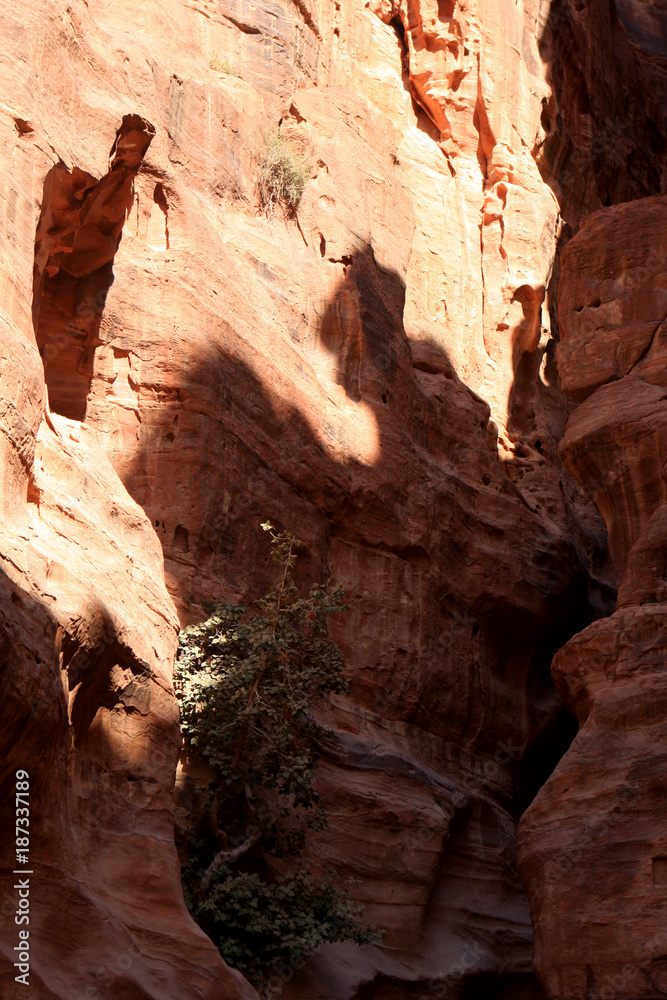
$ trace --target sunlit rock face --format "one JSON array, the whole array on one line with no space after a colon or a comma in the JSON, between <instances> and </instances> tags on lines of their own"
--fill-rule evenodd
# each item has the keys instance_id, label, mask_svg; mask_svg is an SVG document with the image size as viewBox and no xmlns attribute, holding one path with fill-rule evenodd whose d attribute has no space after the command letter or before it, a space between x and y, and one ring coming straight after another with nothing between
<instances>
[{"instance_id":1,"label":"sunlit rock face","mask_svg":"<svg viewBox=\"0 0 667 1000\"><path fill-rule=\"evenodd\" d=\"M592 153L577 145L577 170L565 158L576 93L561 88L548 6L527 0L399 0L84 2L43 2L1 13L0 126L2 130L0 316L2 322L3 522L6 789L17 766L34 773L35 851L43 861L33 956L35 997L68 999L97 987L106 999L252 996L188 919L179 890L170 798L178 746L177 710L170 683L177 622L197 619L207 598L254 598L268 586L272 565L259 522L268 519L302 538L301 579L332 579L344 585L351 610L333 626L349 661L350 695L317 709L324 731L319 782L330 826L307 845L311 862L332 869L386 936L381 946L325 948L300 970L280 970L284 998L544 997L532 970L533 938L528 900L515 867L517 821L568 745L574 731L548 671L552 656L574 633L611 612L614 594L603 519L557 455L567 418L577 405L560 390L552 331L563 203L571 229L605 200L588 187ZM256 183L265 140L278 127L310 172L297 213L260 214ZM643 159L628 182L631 198L653 192ZM584 32L569 47L575 62L594 35ZM1 948L10 957L15 927L5 919ZM639 73L640 53L627 41L629 73ZM638 114L627 157L643 143ZM52 915L65 897L67 920L55 926ZM9 959L2 973L10 997L14 975ZM538 889L528 873L533 916Z\"/></svg>"},{"instance_id":2,"label":"sunlit rock face","mask_svg":"<svg viewBox=\"0 0 667 1000\"><path fill-rule=\"evenodd\" d=\"M125 489L110 463L96 429L57 410L86 405L81 378L90 379L95 311L75 308L108 272L132 195L132 174L140 166L150 132L141 120L123 120L110 172L101 181L52 161L36 133L17 127L3 110L4 146L12 160L2 197L16 209L15 226L3 228L2 327L2 483L0 529L0 619L3 770L1 948L0 984L3 997L131 997L154 1000L183 997L242 998L256 995L223 962L185 910L173 837L173 779L180 746L177 708L171 684L171 666L176 643L177 617L164 583L162 552L150 520ZM30 894L29 922L16 923L18 902L15 845L26 829L23 799L20 830L14 829L16 773L29 775L29 864L24 863ZM29 930L30 970L27 983L15 981L19 926ZM45 373L55 410L46 413ZM30 308L34 256L35 323Z\"/></svg>"}]
</instances>

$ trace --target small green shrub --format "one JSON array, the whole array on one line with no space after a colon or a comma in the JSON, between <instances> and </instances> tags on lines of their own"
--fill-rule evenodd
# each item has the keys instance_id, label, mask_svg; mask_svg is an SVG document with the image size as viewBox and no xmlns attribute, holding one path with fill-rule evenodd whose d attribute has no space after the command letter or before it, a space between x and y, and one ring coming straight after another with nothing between
<instances>
[{"instance_id":1,"label":"small green shrub","mask_svg":"<svg viewBox=\"0 0 667 1000\"><path fill-rule=\"evenodd\" d=\"M259 987L272 970L299 966L321 944L350 940L362 945L379 942L381 936L372 929L363 928L358 921L358 913L345 892L333 884L332 878L317 883L305 872L270 883L255 873L244 871L232 873L228 868L212 887L210 893L192 909L193 916L217 946L226 963L239 970Z\"/></svg>"},{"instance_id":2,"label":"small green shrub","mask_svg":"<svg viewBox=\"0 0 667 1000\"><path fill-rule=\"evenodd\" d=\"M209 63L210 68L217 72L221 73L241 79L242 77L238 71L231 63L224 59L216 58L212 59Z\"/></svg>"},{"instance_id":3,"label":"small green shrub","mask_svg":"<svg viewBox=\"0 0 667 1000\"><path fill-rule=\"evenodd\" d=\"M270 136L265 145L260 167L258 183L258 191L260 203L264 212L271 217L279 205L285 213L293 214L300 201L310 172L309 167L298 160L290 142L275 132Z\"/></svg>"},{"instance_id":4,"label":"small green shrub","mask_svg":"<svg viewBox=\"0 0 667 1000\"><path fill-rule=\"evenodd\" d=\"M380 933L359 923L359 914L346 892L327 878L318 881L296 861L276 865L276 859L298 858L308 830L326 827L326 818L313 783L318 756L318 729L309 712L313 700L330 692L346 691L343 652L328 637L328 617L345 609L343 590L313 586L306 598L299 598L292 574L299 542L290 533L275 533L269 523L261 526L271 532L273 559L280 568L279 580L249 613L244 606L224 602L213 607L208 620L182 630L175 675L186 748L189 755L202 758L215 769L215 778L192 815L199 815L182 872L185 898L192 915L217 946L224 959L258 984L276 966L294 965L325 942L352 940L360 944L379 942Z\"/></svg>"}]
</instances>

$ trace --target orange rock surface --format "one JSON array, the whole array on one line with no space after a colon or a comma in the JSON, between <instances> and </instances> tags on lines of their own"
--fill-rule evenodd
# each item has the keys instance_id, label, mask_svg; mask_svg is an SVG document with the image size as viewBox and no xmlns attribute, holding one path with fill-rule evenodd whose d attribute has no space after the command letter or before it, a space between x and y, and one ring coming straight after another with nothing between
<instances>
[{"instance_id":1,"label":"orange rock surface","mask_svg":"<svg viewBox=\"0 0 667 1000\"><path fill-rule=\"evenodd\" d=\"M0 176L0 298L2 491L0 633L3 650L3 800L8 803L16 767L32 773L35 859L32 991L37 1000L253 997L190 921L180 894L171 797L179 743L171 673L178 624L202 617L204 599L257 597L272 576L262 519L303 539L302 580L331 579L344 584L351 610L334 627L348 660L351 694L317 710L326 732L319 782L330 825L307 845L312 863L331 867L386 936L380 947L330 946L298 970L282 970L282 996L327 1000L479 995L544 998L533 970L533 933L527 896L516 872L517 820L571 742L571 721L548 673L552 656L574 633L612 611L614 593L603 518L607 519L614 558L631 543L652 548L662 529L649 500L625 526L596 511L573 453L592 398L578 407L562 393L554 362L560 248L584 215L603 204L659 190L660 148L653 177L642 144L658 111L652 90L642 120L638 101L613 191L594 186L596 160L561 67L564 25L573 30L566 57L597 80L585 47L608 59L604 17L593 27L566 4L554 3L548 17L537 0L142 0L43 0L0 12L0 128L5 169ZM256 184L266 140L278 129L310 172L297 213L261 214ZM662 333L654 338L655 360L637 355L659 303L610 286L605 306L634 322L632 364L659 365ZM550 881L540 888L527 859L526 878L537 931L539 975L554 997L568 996L548 972ZM647 12L642 37L612 34L631 83L661 80L661 63L645 71L642 52L656 32ZM13 971L12 883L3 877L2 996L22 996ZM569 350L579 399L584 395L580 340L593 300L574 323L563 305L561 366ZM660 382L643 375L642 413L657 413ZM609 371L603 329L594 325L595 370ZM658 583L629 553L628 569L647 593ZM12 817L3 813L3 865L12 870ZM561 301L580 304L572 283L562 283ZM623 391L624 379L597 392Z\"/></svg>"},{"instance_id":2,"label":"orange rock surface","mask_svg":"<svg viewBox=\"0 0 667 1000\"><path fill-rule=\"evenodd\" d=\"M128 494L109 461L96 430L74 417L48 411L43 379L55 370L54 407L65 410L86 401L79 391L92 369L94 312L74 309L112 261L146 142L134 143L136 120L123 121L111 171L99 185L92 177L50 162L33 133L8 124L4 112L4 135L14 160L12 182L20 191L26 218L3 232L1 333L2 399L0 406L3 487L0 499L3 796L0 931L2 996L13 999L28 991L38 998L131 997L161 1000L191 996L236 1000L256 996L239 975L225 968L215 949L189 917L181 893L179 865L173 841L173 779L179 752L178 712L170 679L178 618L165 586L160 544L145 513ZM14 826L16 773L29 772L29 927L30 985L15 982L18 902L15 846L26 825ZM31 312L31 277L35 245L34 307ZM36 225L37 239L30 247L30 228ZM46 189L38 225L42 180Z\"/></svg>"}]
</instances>

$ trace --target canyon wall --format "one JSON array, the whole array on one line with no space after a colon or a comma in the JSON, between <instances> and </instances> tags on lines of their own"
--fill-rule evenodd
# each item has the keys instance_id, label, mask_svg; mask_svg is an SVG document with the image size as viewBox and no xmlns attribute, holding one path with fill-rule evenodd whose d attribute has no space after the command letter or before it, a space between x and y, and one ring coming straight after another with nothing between
<instances>
[{"instance_id":1,"label":"canyon wall","mask_svg":"<svg viewBox=\"0 0 667 1000\"><path fill-rule=\"evenodd\" d=\"M164 583L162 551L150 521L125 489L100 445L98 433L81 421L79 411L69 418L48 410L43 374L61 350L72 373L71 383L62 378L53 397L66 410L85 384L95 347L95 310L81 311L75 330L64 321L80 289L104 289L137 172L152 134L139 117L127 116L120 129L112 166L103 182L54 160L48 144L3 105L3 139L11 159L5 179L5 224L2 234L2 392L1 419L2 477L0 628L2 655L2 779L1 996L36 997L236 998L256 996L238 975L226 969L208 939L191 921L183 901L173 833L173 781L180 748L177 707L170 682L178 619ZM19 930L29 931L30 981L17 981ZM14 850L29 841L25 858Z\"/></svg>"},{"instance_id":2,"label":"canyon wall","mask_svg":"<svg viewBox=\"0 0 667 1000\"><path fill-rule=\"evenodd\" d=\"M558 875L543 880L548 834L540 803L567 815L551 783L536 799L523 830L522 872L528 897L517 874L517 821L568 747L577 728L561 697L573 704L566 659L581 637L558 655L559 694L549 665L555 652L587 625L594 631L611 627L616 578L609 561L605 520L617 573L628 541L653 546L661 523L652 521L663 472L651 441L636 481L650 467L651 497L615 500L618 516L589 487L587 451L600 452L596 483L607 474L607 437L625 399L620 364L658 370L661 347L643 357L657 299L561 283L560 252L587 214L656 193L665 170L659 31L647 9L642 31L629 32L610 4L538 0L39 0L31 9L1 11L0 122L6 168L1 175L2 442L4 471L0 637L3 645L3 804L13 795L14 771L25 767L33 777L32 983L35 997L252 997L251 991L188 920L178 884L171 793L179 738L170 678L178 624L203 617L202 601L254 598L272 577L263 519L302 538L301 578L339 581L345 587L350 611L333 627L349 663L350 695L318 708L324 733L319 783L330 827L311 838L307 856L335 873L360 903L366 919L386 930L382 945L325 947L300 970L285 970L281 995L294 999L583 995L568 991L587 963L573 950L570 973L554 979L561 940L551 934L565 904L574 933L580 887ZM267 139L279 130L310 170L297 214L260 212L255 181ZM3 813L2 995L14 996L13 815ZM588 321L593 315L621 316L634 327L610 352ZM624 216L594 215L577 239L608 245L606 226L622 234ZM611 402L608 423L580 400L592 389L622 393ZM645 413L659 412L659 381L642 375ZM583 730L559 768L602 752L581 748ZM623 749L630 767L642 744L639 729ZM627 564L637 594L655 584ZM604 132L606 107L623 128ZM533 971L533 910L540 984Z\"/></svg>"},{"instance_id":3,"label":"canyon wall","mask_svg":"<svg viewBox=\"0 0 667 1000\"><path fill-rule=\"evenodd\" d=\"M667 534L667 194L605 209L590 216L563 254L559 301L561 340L558 355L564 389L587 397L569 418L559 452L605 516L613 560L621 584L615 614L591 625L559 650L552 668L560 690L579 718L580 732L562 761L521 821L520 869L531 898L536 934L536 966L553 997L593 996L654 997L667 993L667 941L663 917L667 884L667 816L665 784L667 660L665 655Z\"/></svg>"},{"instance_id":4,"label":"canyon wall","mask_svg":"<svg viewBox=\"0 0 667 1000\"><path fill-rule=\"evenodd\" d=\"M579 735L522 819L519 840L519 869L530 898L535 935L535 967L550 996L575 999L580 997L653 998L667 994L667 940L664 933L666 820L664 802L665 569L667 476L665 467L667 270L667 201L665 195L643 197L665 189L667 42L665 5L621 2L610 13L606 5L580 4L578 16L563 17L568 5L556 6L544 44L553 54L553 78L561 115L557 139L550 148L551 172L560 183L565 237L572 238L557 262L552 307L560 337L556 358L564 392L582 403L571 413L558 453L604 516L619 590L615 614L588 627L558 651L552 669L557 686L579 721ZM604 88L595 80L612 55L616 62Z\"/></svg>"}]
</instances>

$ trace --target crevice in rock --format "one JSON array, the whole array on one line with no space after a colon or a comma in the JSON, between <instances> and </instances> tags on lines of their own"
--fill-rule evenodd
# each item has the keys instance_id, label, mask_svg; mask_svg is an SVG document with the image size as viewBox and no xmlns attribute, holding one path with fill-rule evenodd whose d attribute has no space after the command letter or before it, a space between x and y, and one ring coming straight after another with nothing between
<instances>
[{"instance_id":1,"label":"crevice in rock","mask_svg":"<svg viewBox=\"0 0 667 1000\"><path fill-rule=\"evenodd\" d=\"M166 250L170 249L169 231L168 220L169 206L163 184L158 182L155 187L153 198L154 201L163 213L165 218L165 238Z\"/></svg>"},{"instance_id":2,"label":"crevice in rock","mask_svg":"<svg viewBox=\"0 0 667 1000\"><path fill-rule=\"evenodd\" d=\"M261 30L258 27L236 19L225 13L224 17L242 32L246 34L252 34L257 35L262 34Z\"/></svg>"},{"instance_id":3,"label":"crevice in rock","mask_svg":"<svg viewBox=\"0 0 667 1000\"><path fill-rule=\"evenodd\" d=\"M134 200L134 181L155 132L153 126L138 115L125 115L116 136L109 171L101 180L77 167L71 170L61 162L52 167L45 178L41 212L36 231L32 315L37 344L43 361L50 408L54 412L75 420L84 421L92 377L95 352L102 342L99 335L107 294L113 282L113 261L119 245L123 227Z\"/></svg>"},{"instance_id":4,"label":"crevice in rock","mask_svg":"<svg viewBox=\"0 0 667 1000\"><path fill-rule=\"evenodd\" d=\"M401 47L402 51L403 64L405 64L408 54L408 47L403 22L400 16L396 15L390 20L389 25L394 31Z\"/></svg>"},{"instance_id":5,"label":"crevice in rock","mask_svg":"<svg viewBox=\"0 0 667 1000\"><path fill-rule=\"evenodd\" d=\"M298 10L306 25L315 35L318 40L321 41L321 33L305 0L293 0L294 5Z\"/></svg>"},{"instance_id":6,"label":"crevice in rock","mask_svg":"<svg viewBox=\"0 0 667 1000\"><path fill-rule=\"evenodd\" d=\"M19 136L24 137L34 133L34 128L28 121L17 117L14 120L16 130Z\"/></svg>"}]
</instances>

